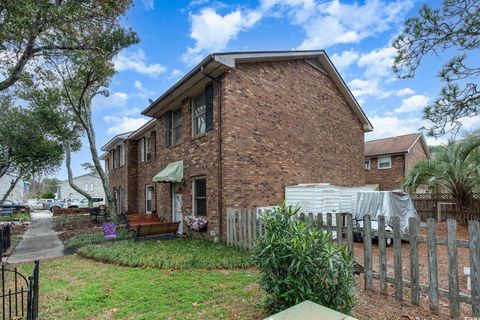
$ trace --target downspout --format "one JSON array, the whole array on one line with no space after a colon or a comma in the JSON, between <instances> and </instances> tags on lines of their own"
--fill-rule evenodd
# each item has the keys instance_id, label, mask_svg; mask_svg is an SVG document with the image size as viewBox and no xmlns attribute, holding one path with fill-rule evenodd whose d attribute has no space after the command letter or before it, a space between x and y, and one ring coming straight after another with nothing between
<instances>
[{"instance_id":1,"label":"downspout","mask_svg":"<svg viewBox=\"0 0 480 320\"><path fill-rule=\"evenodd\" d=\"M223 190L223 182L222 159L222 91L221 80L208 74L204 71L204 67L202 65L201 70L202 74L215 82L217 86L218 108L218 119L217 142L217 148L218 170L217 174L218 200L219 226L219 236L221 242L223 238L223 204L222 200Z\"/></svg>"}]
</instances>

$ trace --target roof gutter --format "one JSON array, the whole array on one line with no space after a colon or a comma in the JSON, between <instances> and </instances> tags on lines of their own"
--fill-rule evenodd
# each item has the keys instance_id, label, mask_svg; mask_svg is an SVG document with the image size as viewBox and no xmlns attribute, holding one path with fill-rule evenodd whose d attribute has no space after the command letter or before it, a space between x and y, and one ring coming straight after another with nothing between
<instances>
[{"instance_id":1,"label":"roof gutter","mask_svg":"<svg viewBox=\"0 0 480 320\"><path fill-rule=\"evenodd\" d=\"M214 58L212 54L210 54L205 58L196 66L189 72L172 86L165 92L148 106L145 110L143 110L141 114L143 115L147 115L148 117L147 113L151 110L161 101L192 77L198 72L202 70L202 68L214 60Z\"/></svg>"}]
</instances>

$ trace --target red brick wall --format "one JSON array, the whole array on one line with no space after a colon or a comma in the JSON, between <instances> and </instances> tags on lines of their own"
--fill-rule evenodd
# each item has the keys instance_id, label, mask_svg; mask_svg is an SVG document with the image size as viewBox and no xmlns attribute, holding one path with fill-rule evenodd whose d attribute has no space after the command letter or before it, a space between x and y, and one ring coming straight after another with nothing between
<instances>
[{"instance_id":1,"label":"red brick wall","mask_svg":"<svg viewBox=\"0 0 480 320\"><path fill-rule=\"evenodd\" d=\"M363 185L365 180L363 167L364 155L364 133L360 122L329 77L302 60L280 62L248 63L239 65L225 78L224 127L224 167L223 165L225 207L245 207L278 205L284 198L284 186L302 183L331 183L336 185L351 186Z\"/></svg>"},{"instance_id":2,"label":"red brick wall","mask_svg":"<svg viewBox=\"0 0 480 320\"><path fill-rule=\"evenodd\" d=\"M387 191L397 189L401 187L402 180L404 176L405 164L405 155L391 155L392 163L392 167L389 169L378 169L378 157L371 157L371 170L365 170L365 178L366 184L378 184L381 191Z\"/></svg>"},{"instance_id":3,"label":"red brick wall","mask_svg":"<svg viewBox=\"0 0 480 320\"><path fill-rule=\"evenodd\" d=\"M347 186L362 185L365 180L363 167L364 155L364 135L361 124L329 77L304 61L240 64L222 79L223 162L223 207L224 217L227 207L248 207L280 204L284 197L284 186L293 184L309 182L325 182ZM184 216L192 213L192 177L207 176L207 193L208 231L218 231L219 224L218 203L218 177L217 138L218 118L217 93L215 89L214 104L214 129L197 139L192 139L190 98L199 92L194 92L187 98L171 107L182 106L183 120L183 143L169 148L163 147L163 124L160 118L156 123L156 154L150 162L141 164L138 141L132 141L131 151L135 143L134 161L128 163L136 167L128 172L128 213L145 213L145 185L150 183L154 175L174 161L184 160L183 211ZM161 217L171 220L171 185L166 183L154 184L155 190L154 208ZM126 180L112 171L111 176L112 187ZM223 225L225 237L226 221Z\"/></svg>"},{"instance_id":4,"label":"red brick wall","mask_svg":"<svg viewBox=\"0 0 480 320\"><path fill-rule=\"evenodd\" d=\"M420 140L419 140L411 147L410 152L406 154L406 172L408 172L418 161L427 159L428 158L426 152L425 154L425 149L424 149Z\"/></svg>"}]
</instances>

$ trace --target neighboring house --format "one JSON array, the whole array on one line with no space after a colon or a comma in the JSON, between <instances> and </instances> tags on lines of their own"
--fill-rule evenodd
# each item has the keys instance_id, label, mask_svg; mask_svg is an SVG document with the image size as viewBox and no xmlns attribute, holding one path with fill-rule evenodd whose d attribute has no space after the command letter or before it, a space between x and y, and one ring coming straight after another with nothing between
<instances>
[{"instance_id":1,"label":"neighboring house","mask_svg":"<svg viewBox=\"0 0 480 320\"><path fill-rule=\"evenodd\" d=\"M82 175L72 178L75 185L87 192L89 194L95 197L105 198L105 194L102 182L99 176L90 173ZM60 182L57 194L57 198L63 200L73 199L77 199L81 200L85 197L79 193L72 188L67 180Z\"/></svg>"},{"instance_id":2,"label":"neighboring house","mask_svg":"<svg viewBox=\"0 0 480 320\"><path fill-rule=\"evenodd\" d=\"M369 141L365 143L365 174L366 184L378 184L380 190L392 190L400 188L405 175L418 161L430 158L430 153L424 136L420 133L414 133L405 135Z\"/></svg>"},{"instance_id":3,"label":"neighboring house","mask_svg":"<svg viewBox=\"0 0 480 320\"><path fill-rule=\"evenodd\" d=\"M142 114L153 118L136 132L116 136L102 148L110 184L121 210L129 214L155 212L164 219L180 221L187 215L207 216L208 221L208 234L226 239L226 208L235 208L278 205L285 197L285 186L301 183L329 183L342 186L359 186L365 183L364 158L364 132L372 130L372 126L324 51L286 51L280 52L212 53L151 104Z\"/></svg>"},{"instance_id":4,"label":"neighboring house","mask_svg":"<svg viewBox=\"0 0 480 320\"><path fill-rule=\"evenodd\" d=\"M29 191L29 185L28 181L24 181L23 179L20 179L11 192L7 199L15 201L22 201L22 202L26 201ZM2 199L5 194L11 186L11 182L15 180L17 176L7 173L0 178L0 199Z\"/></svg>"}]
</instances>

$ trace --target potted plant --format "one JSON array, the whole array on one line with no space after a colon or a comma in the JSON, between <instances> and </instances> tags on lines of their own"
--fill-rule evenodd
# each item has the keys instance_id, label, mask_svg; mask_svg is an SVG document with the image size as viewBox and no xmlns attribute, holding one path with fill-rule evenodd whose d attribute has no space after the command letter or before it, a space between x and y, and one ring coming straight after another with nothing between
<instances>
[{"instance_id":1,"label":"potted plant","mask_svg":"<svg viewBox=\"0 0 480 320\"><path fill-rule=\"evenodd\" d=\"M199 231L206 231L208 222L207 218L204 216L197 216L191 215L185 217L185 221L187 226L192 230Z\"/></svg>"}]
</instances>

